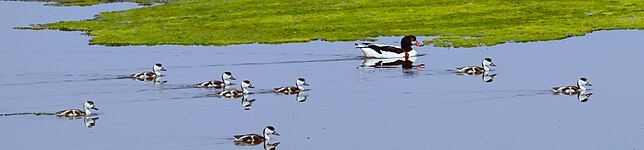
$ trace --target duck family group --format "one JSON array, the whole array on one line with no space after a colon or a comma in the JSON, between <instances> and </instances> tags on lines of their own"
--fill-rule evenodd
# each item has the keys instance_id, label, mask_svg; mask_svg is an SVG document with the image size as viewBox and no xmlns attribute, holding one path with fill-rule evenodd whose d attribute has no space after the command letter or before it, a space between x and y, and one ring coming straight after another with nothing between
<instances>
[{"instance_id":1,"label":"duck family group","mask_svg":"<svg viewBox=\"0 0 644 150\"><path fill-rule=\"evenodd\" d=\"M417 56L417 52L411 46L424 46L417 41L415 36L405 36L401 41L400 47L396 46L374 44L372 43L355 43L356 47L362 50L366 57L371 58L407 58ZM195 87L202 88L216 88L224 90L217 93L218 96L226 98L237 98L250 94L249 88L254 88L250 80L245 80L241 82L241 89L226 89L227 86L232 85L232 80L237 80L231 72L224 72L221 77L221 80L213 80L195 84ZM268 140L270 135L279 135L276 131L274 127L269 125L265 127L262 135L254 134L234 135L235 142L245 145L255 145ZM577 85L571 86L553 87L551 91L555 94L573 95L582 93L586 90L586 86L591 86L587 78L582 77L577 80ZM497 66L493 63L491 58L484 58L481 63L481 66L471 66L456 68L457 73L473 75L485 74L490 71L490 66ZM84 110L72 109L60 111L55 113L58 116L70 117L87 116L92 114L91 110L99 110L94 105L94 101L88 100L83 105ZM145 72L133 74L129 77L134 79L143 80L152 80L157 79L162 76L161 71L167 71L161 63L156 63L153 67L152 72ZM309 86L303 77L297 78L295 86L288 86L273 88L274 93L293 94L305 91L304 86Z\"/></svg>"}]
</instances>

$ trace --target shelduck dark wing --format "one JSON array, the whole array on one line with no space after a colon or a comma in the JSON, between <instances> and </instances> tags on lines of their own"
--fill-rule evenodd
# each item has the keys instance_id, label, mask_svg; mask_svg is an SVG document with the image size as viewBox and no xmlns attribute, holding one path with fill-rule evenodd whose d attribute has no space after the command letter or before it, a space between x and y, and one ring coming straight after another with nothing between
<instances>
[{"instance_id":1,"label":"shelduck dark wing","mask_svg":"<svg viewBox=\"0 0 644 150\"><path fill-rule=\"evenodd\" d=\"M399 54L403 53L406 51L401 48L396 47L392 46L381 46L375 45L371 44L373 45L368 45L367 47L379 53L380 54L382 54L383 51L396 53Z\"/></svg>"}]
</instances>

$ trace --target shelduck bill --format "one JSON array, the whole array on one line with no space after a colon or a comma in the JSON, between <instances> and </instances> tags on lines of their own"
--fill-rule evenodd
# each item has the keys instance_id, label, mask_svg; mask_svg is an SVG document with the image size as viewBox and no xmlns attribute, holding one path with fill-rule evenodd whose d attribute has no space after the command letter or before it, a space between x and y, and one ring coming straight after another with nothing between
<instances>
[{"instance_id":1,"label":"shelduck bill","mask_svg":"<svg viewBox=\"0 0 644 150\"><path fill-rule=\"evenodd\" d=\"M136 73L129 76L131 78L133 78L141 80L151 80L161 76L161 71L167 71L163 66L161 63L156 63L153 67L153 72L148 72Z\"/></svg>"},{"instance_id":2,"label":"shelduck bill","mask_svg":"<svg viewBox=\"0 0 644 150\"><path fill-rule=\"evenodd\" d=\"M231 72L225 72L222 74L221 81L216 80L208 81L200 83L197 84L197 87L202 88L222 88L228 85L231 85L231 81L229 80L237 80L235 79Z\"/></svg>"},{"instance_id":3,"label":"shelduck bill","mask_svg":"<svg viewBox=\"0 0 644 150\"><path fill-rule=\"evenodd\" d=\"M356 43L356 48L361 49L367 58L400 58L417 56L418 53L412 48L412 45L419 46L423 46L422 43L418 42L415 36L406 36L402 38L401 43L401 47L388 45L383 45L368 43Z\"/></svg>"},{"instance_id":4,"label":"shelduck bill","mask_svg":"<svg viewBox=\"0 0 644 150\"><path fill-rule=\"evenodd\" d=\"M309 85L305 80L304 78L298 78L296 81L296 86L289 86L276 88L275 87L273 91L277 93L290 94L294 94L299 92L304 91L304 86L309 86Z\"/></svg>"},{"instance_id":5,"label":"shelduck bill","mask_svg":"<svg viewBox=\"0 0 644 150\"><path fill-rule=\"evenodd\" d=\"M221 97L232 98L237 98L250 93L251 92L247 89L250 88L255 88L251 83L249 80L244 80L241 84L241 91L236 89L229 90L225 90L218 93L216 94Z\"/></svg>"},{"instance_id":6,"label":"shelduck bill","mask_svg":"<svg viewBox=\"0 0 644 150\"><path fill-rule=\"evenodd\" d=\"M484 58L482 61L482 62L481 66L470 66L457 68L456 71L459 73L471 74L476 75L481 74L485 72L489 72L490 70L491 69L487 66L496 66L492 61L492 59L490 58Z\"/></svg>"},{"instance_id":7,"label":"shelduck bill","mask_svg":"<svg viewBox=\"0 0 644 150\"><path fill-rule=\"evenodd\" d=\"M83 106L84 110L74 109L63 110L55 113L57 115L55 116L66 117L71 117L88 116L92 114L93 113L89 110L91 109L95 110L99 110L99 109L95 107L94 102L91 100L89 100L85 102Z\"/></svg>"},{"instance_id":8,"label":"shelduck bill","mask_svg":"<svg viewBox=\"0 0 644 150\"><path fill-rule=\"evenodd\" d=\"M582 77L578 79L577 84L576 86L570 86L554 87L552 88L552 92L556 94L560 93L563 94L569 95L573 95L586 90L586 87L584 86L591 86L593 85L589 83L587 78L583 77Z\"/></svg>"},{"instance_id":9,"label":"shelduck bill","mask_svg":"<svg viewBox=\"0 0 644 150\"><path fill-rule=\"evenodd\" d=\"M280 135L276 132L274 127L270 125L268 126L266 126L263 131L263 135L253 134L235 135L234 138L235 143L239 145L256 145L266 141L269 141L270 137L269 134L275 135L279 136Z\"/></svg>"}]
</instances>

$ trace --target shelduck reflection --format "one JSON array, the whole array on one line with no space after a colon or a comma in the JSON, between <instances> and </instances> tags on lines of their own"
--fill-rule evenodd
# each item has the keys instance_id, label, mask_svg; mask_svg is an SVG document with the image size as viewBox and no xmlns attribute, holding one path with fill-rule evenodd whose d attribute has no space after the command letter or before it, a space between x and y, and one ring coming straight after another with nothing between
<instances>
[{"instance_id":1,"label":"shelduck reflection","mask_svg":"<svg viewBox=\"0 0 644 150\"><path fill-rule=\"evenodd\" d=\"M410 57L406 58L400 57L402 58L393 58L381 59L369 58L365 58L361 66L361 67L380 68L400 68L398 67L407 68L419 68L424 67L424 64L416 65L414 65L414 63L417 59L419 57Z\"/></svg>"},{"instance_id":2,"label":"shelduck reflection","mask_svg":"<svg viewBox=\"0 0 644 150\"><path fill-rule=\"evenodd\" d=\"M477 76L481 75L481 79L484 81L482 82L489 83L493 82L494 78L498 75L497 74L493 74L488 72L476 72L472 73L457 73L457 75L464 75L473 76Z\"/></svg>"},{"instance_id":3,"label":"shelduck reflection","mask_svg":"<svg viewBox=\"0 0 644 150\"><path fill-rule=\"evenodd\" d=\"M244 108L244 110L250 110L250 108L256 99L248 99L249 95L248 94L244 94L246 95L243 95L242 99L241 104Z\"/></svg>"}]
</instances>

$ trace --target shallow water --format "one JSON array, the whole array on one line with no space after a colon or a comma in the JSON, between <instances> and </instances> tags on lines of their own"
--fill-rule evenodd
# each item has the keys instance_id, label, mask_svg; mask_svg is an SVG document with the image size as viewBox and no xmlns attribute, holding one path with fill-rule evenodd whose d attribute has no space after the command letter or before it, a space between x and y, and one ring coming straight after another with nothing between
<instances>
[{"instance_id":1,"label":"shallow water","mask_svg":"<svg viewBox=\"0 0 644 150\"><path fill-rule=\"evenodd\" d=\"M89 19L98 12L128 9L141 7L131 3L106 4L88 7L46 7L41 3L9 2L1 1L0 6L0 71L0 113L51 112L69 108L80 108L85 99L93 99L100 110L94 127L87 129L83 119L69 120L51 116L16 115L0 117L0 148L9 149L262 149L262 145L251 147L236 146L231 139L234 134L259 133L265 125L273 124L281 135L270 142L280 142L276 149L575 149L642 149L644 141L644 104L639 93L643 63L644 31L603 31L559 41L507 44L490 47L459 49L424 47L418 49L423 56L416 58L414 65L425 64L424 68L404 69L397 67L363 67L362 53L353 47L353 42L315 42L297 44L265 45L250 44L221 47L189 46L141 46L111 47L87 45L89 38L77 32L15 30L11 27L65 20ZM190 88L191 84L219 78L223 71L232 71L238 80L249 79L257 87L249 98L257 100L245 111L240 99L225 99L212 96L215 90ZM580 76L586 76L594 86L590 92L594 93L586 103L579 102L576 96L556 96L547 92L552 86L573 85ZM498 75L488 84L479 76L460 76L450 71L457 67L480 64L483 57L492 57L498 66L491 72ZM137 72L150 70L154 62L161 62L168 70L162 78L167 83L157 84L118 78ZM296 77L306 77L311 89L305 92L306 100L300 103L295 95L278 95L265 92L274 87L294 84ZM379 38L378 43L396 44L400 37Z\"/></svg>"}]
</instances>

